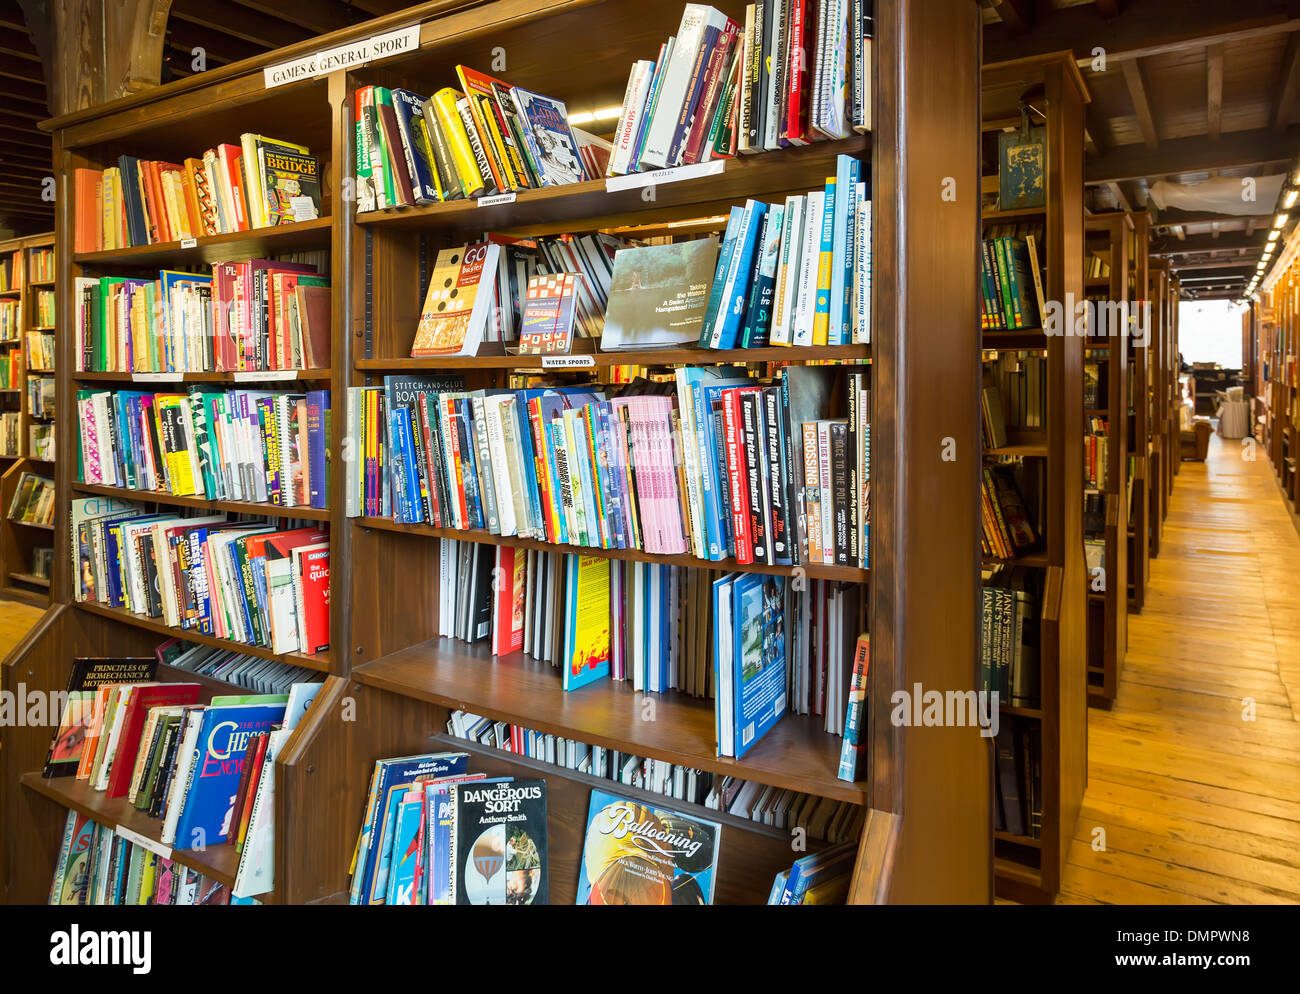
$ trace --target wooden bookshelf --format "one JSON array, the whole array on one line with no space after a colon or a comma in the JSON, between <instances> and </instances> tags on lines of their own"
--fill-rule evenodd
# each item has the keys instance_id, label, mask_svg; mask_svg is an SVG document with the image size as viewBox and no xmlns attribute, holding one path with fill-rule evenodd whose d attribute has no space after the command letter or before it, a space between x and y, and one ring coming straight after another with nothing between
<instances>
[{"instance_id":1,"label":"wooden bookshelf","mask_svg":"<svg viewBox=\"0 0 1300 994\"><path fill-rule=\"evenodd\" d=\"M1099 571L1085 565L1088 704L1107 709L1113 705L1127 645L1128 520L1129 327L1095 329L1094 334L1106 334L1112 337L1088 339L1084 352L1085 367L1095 363L1099 372L1099 388L1106 400L1103 416L1107 427L1105 486L1094 496L1085 494L1084 502L1097 504L1095 529L1084 528L1085 538L1103 542L1103 566ZM1133 219L1128 213L1116 212L1091 216L1085 219L1085 258L1099 251L1109 260L1110 271L1104 288L1089 288L1089 300L1129 306L1133 264L1132 247Z\"/></svg>"},{"instance_id":2,"label":"wooden bookshelf","mask_svg":"<svg viewBox=\"0 0 1300 994\"><path fill-rule=\"evenodd\" d=\"M331 651L283 659L327 673L317 701L276 760L276 885L268 900L280 903L336 901L344 894L373 761L381 757L467 745L445 738L447 711L463 705L691 764L858 803L866 812L852 894L853 902L988 901L992 836L987 745L974 728L898 728L888 720L895 688L973 689L978 674L977 570L954 566L952 549L976 548L979 460L918 459L932 439L952 437L960 454L978 451L975 422L953 413L976 408L976 298L967 279L935 284L935 272L964 272L976 248L978 204L951 205L927 193L953 174L975 182L979 19L975 5L947 0L925 13L902 0L877 2L873 134L727 161L718 173L612 191L602 182L522 193L507 206L443 205L357 217L349 199L354 141L351 97L357 86L378 82L426 92L446 84L455 64L490 67L493 48L508 42L513 57L505 79L584 107L618 104L633 60L651 57L678 26L682 5L615 0L492 0L467 8L433 2L348 28L294 48L299 55L419 22L419 49L392 59L266 90L261 69L288 57L278 51L49 122L61 184L57 221L59 308L68 315L74 278L329 248L333 293L332 368L297 374L332 390L330 511L319 517L331 530ZM384 373L458 369L476 386L504 385L514 370L539 371L541 363L488 350L466 363L409 359L422 298L421 255L487 229L517 234L684 225L698 234L731 205L820 187L841 152L863 158L875 190L873 345L703 353L695 349L593 355L593 367L825 361L870 367L873 391L871 571L822 568L825 578L854 585L861 621L873 633L867 751L858 784L835 778L839 742L816 722L790 715L743 761L715 757L710 704L672 693L655 696L658 723L629 722L634 694L613 682L565 696L556 677L519 658L492 661L436 635L436 532L343 514L345 387L381 382ZM323 218L316 222L132 249L72 254L75 168L102 168L122 153L176 161L247 131L303 142L321 161ZM0 669L3 683L63 689L73 656L146 654L171 635L258 655L265 652L73 599L68 534L57 528L51 612ZM31 782L48 748L48 731L2 729L3 874L9 900L44 900L66 809L94 801ZM57 484L61 516L75 494L129 497L175 506L292 516L296 510L138 494L77 484L75 389L146 383L241 382L248 377L224 373L183 374L178 380L73 371L71 336L58 335ZM576 873L591 786L583 774L475 749L474 767L546 778L550 790L551 864L557 874ZM717 900L761 902L775 872L792 861L788 839L725 821ZM573 64L549 55L578 36L590 43L590 57ZM934 87L931 67L940 61L971 85ZM728 0L721 9L743 17L744 3ZM954 824L983 826L974 833L953 834ZM552 895L571 898L567 876Z\"/></svg>"},{"instance_id":3,"label":"wooden bookshelf","mask_svg":"<svg viewBox=\"0 0 1300 994\"><path fill-rule=\"evenodd\" d=\"M1127 386L1127 444L1131 469L1127 547L1128 570L1127 583L1128 611L1139 614L1145 602L1146 586L1149 580L1149 514L1148 481L1151 444L1151 417L1149 392L1151 340L1156 321L1152 299L1153 283L1150 252L1151 223L1147 213L1134 213L1133 222L1129 299L1134 302L1138 320L1146 326L1146 338L1136 335L1130 339L1128 351L1129 380Z\"/></svg>"},{"instance_id":4,"label":"wooden bookshelf","mask_svg":"<svg viewBox=\"0 0 1300 994\"><path fill-rule=\"evenodd\" d=\"M1031 568L1041 577L1039 666L1040 704L1038 708L999 707L1005 724L1009 716L1036 727L1041 740L1041 828L1036 839L1000 832L991 844L997 896L1025 903L1049 903L1057 891L1087 778L1085 615L1087 608L1082 528L1083 405L1082 376L1084 338L1020 331L983 333L984 349L1027 349L1046 355L1046 424L1043 448L1022 455L1044 463L1046 521L1035 522L1045 540L1043 553L1012 561ZM1045 230L1040 253L1045 300L1061 302L1084 299L1082 178L1084 106L1091 98L1071 54L1063 52L982 67L982 113L986 119L1018 119L1020 99L1033 92L1035 108L1045 113L1045 153L1046 205L1029 222L1040 221ZM997 173L996 143L986 140L985 173ZM990 789L992 805L998 803L995 789Z\"/></svg>"}]
</instances>

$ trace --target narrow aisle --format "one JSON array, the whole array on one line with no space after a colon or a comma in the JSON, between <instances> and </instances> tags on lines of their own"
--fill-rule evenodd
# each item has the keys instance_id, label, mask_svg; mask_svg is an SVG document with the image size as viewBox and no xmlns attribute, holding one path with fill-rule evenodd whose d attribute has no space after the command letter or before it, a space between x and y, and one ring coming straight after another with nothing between
<instances>
[{"instance_id":1,"label":"narrow aisle","mask_svg":"<svg viewBox=\"0 0 1300 994\"><path fill-rule=\"evenodd\" d=\"M1129 618L1129 644L1113 711L1089 710L1089 780L1063 879L1059 903L1298 903L1300 894L1300 541L1266 458L1243 460L1241 443L1213 437L1207 462L1181 464L1158 559L1153 560L1144 611Z\"/></svg>"}]
</instances>

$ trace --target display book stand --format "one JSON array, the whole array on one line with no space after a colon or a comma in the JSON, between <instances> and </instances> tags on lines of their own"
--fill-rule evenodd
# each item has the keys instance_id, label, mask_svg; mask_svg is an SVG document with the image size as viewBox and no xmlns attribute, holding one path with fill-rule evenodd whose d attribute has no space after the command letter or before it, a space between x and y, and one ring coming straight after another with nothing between
<instances>
[{"instance_id":1,"label":"display book stand","mask_svg":"<svg viewBox=\"0 0 1300 994\"><path fill-rule=\"evenodd\" d=\"M250 130L307 144L322 161L323 220L272 229L60 258L59 298L66 314L73 278L84 273L185 266L329 247L334 288L332 369L309 374L332 389L333 425L345 424L344 388L395 370L461 368L480 385L503 382L508 370L534 361L501 356L432 363L407 358L421 303L420 252L489 230L526 233L604 228L710 215L755 195L771 199L821 186L841 151L867 159L882 203L875 231L874 345L797 353L595 355L597 374L612 364L837 359L873 372L872 572L826 569L825 576L860 590L860 618L872 634L867 754L858 784L835 779L839 742L792 714L741 762L714 757L711 707L669 693L658 697L655 722L639 722L636 697L622 684L604 683L568 694L524 657L497 659L436 636L436 532L343 516L342 432L332 433L330 502L332 650L289 660L325 671L326 685L276 761L276 882L269 903L345 901L349 864L375 759L432 749L466 749L475 769L548 780L553 902L574 900L591 778L445 736L447 712L455 707L635 753L868 805L850 901L988 901L989 767L977 728L900 728L888 720L895 687L975 688L977 652L974 569L953 571L950 552L976 543L976 465L902 458L910 440L952 437L961 451L976 452L975 421L939 411L975 410L975 295L965 280L936 293L932 273L965 268L974 251L975 220L952 227L952 206L927 194L951 174L975 176L972 135L978 94L929 87L924 66L941 57L975 77L979 23L974 7L953 1L940 27L921 31L906 3L884 0L876 5L875 134L728 161L722 174L657 187L655 199L606 193L602 181L520 194L510 210L453 203L355 219L352 203L339 195L352 178L351 91L369 81L407 82L422 92L453 82L453 65L491 66L495 47L509 41L509 81L567 100L571 109L618 103L633 59L653 54L681 19L679 6L593 0L556 6L541 1L490 3L445 14L433 3L52 122L59 184L59 245L72 244L74 168L109 164L119 153L175 159ZM43 901L68 806L157 839L156 823L136 824L113 803L40 775L49 730L4 728L4 882L7 901ZM146 654L174 631L155 622L73 601L67 535L59 529L53 610L3 664L4 687L64 688L72 656ZM716 901L762 902L775 872L796 858L787 835L702 808L698 813L723 824ZM265 90L262 65L419 21L420 49L387 62ZM81 495L118 495L114 490L74 486L76 419L70 399L79 383L125 384L129 374L74 374L67 336L60 342L58 507ZM234 878L233 854L212 850L174 855L222 883ZM549 56L577 36L600 42L578 66L559 65ZM268 507L159 498L166 503L267 514ZM922 154L903 154L912 132L946 136ZM678 562L678 558L618 553L642 561ZM721 4L731 17L744 16L742 3ZM975 823L984 831L953 833L952 825ZM186 633L186 638L268 653ZM229 380L208 372L184 380Z\"/></svg>"},{"instance_id":2,"label":"display book stand","mask_svg":"<svg viewBox=\"0 0 1300 994\"><path fill-rule=\"evenodd\" d=\"M1037 522L1043 549L1009 562L1042 571L1039 625L1040 705L1037 709L1001 705L1002 721L1036 723L1041 737L1041 827L1038 838L996 832L994 865L997 896L1025 903L1049 903L1058 890L1087 776L1085 621L1085 577L1081 503L1083 450L1082 368L1084 339L1075 335L1049 335L1042 328L983 332L984 357L992 358L995 350L1024 351L1047 356L1045 428L1007 451L989 450L985 458L1003 460L1009 457L1043 461L1045 521ZM1043 224L1046 231L1039 257L1047 302L1084 299L1082 177L1084 104L1091 98L1070 52L1061 52L982 67L982 111L985 121L999 128L1017 126L1019 101L1027 94L1045 122L1046 206L1040 210L1008 212ZM985 226L999 221L1006 212L984 212Z\"/></svg>"},{"instance_id":3,"label":"display book stand","mask_svg":"<svg viewBox=\"0 0 1300 994\"><path fill-rule=\"evenodd\" d=\"M1109 709L1115 698L1127 640L1127 591L1120 578L1128 578L1129 459L1128 436L1130 372L1127 328L1115 328L1113 319L1106 328L1097 327L1085 350L1085 368L1096 363L1100 404L1091 408L1084 399L1084 417L1104 419L1107 426L1105 485L1095 490L1084 484L1084 539L1101 543L1102 565L1087 561L1086 585L1088 704ZM1085 259L1099 253L1109 262L1108 275L1084 279L1088 299L1096 304L1128 306L1132 267L1131 238L1134 220L1125 212L1111 212L1085 218ZM1092 312L1100 317L1100 306Z\"/></svg>"},{"instance_id":4,"label":"display book stand","mask_svg":"<svg viewBox=\"0 0 1300 994\"><path fill-rule=\"evenodd\" d=\"M1298 272L1294 264L1276 278L1269 292L1266 305L1260 305L1260 350L1266 414L1264 441L1277 478L1292 507L1300 506L1300 475L1296 471L1297 391L1296 387L1297 345L1296 329Z\"/></svg>"},{"instance_id":5,"label":"display book stand","mask_svg":"<svg viewBox=\"0 0 1300 994\"><path fill-rule=\"evenodd\" d=\"M0 299L19 300L20 319L16 339L0 341L0 348L22 358L22 370L13 387L0 389L0 402L5 410L18 412L17 453L0 456L0 555L0 599L15 600L41 607L49 604L50 579L34 572L34 550L53 546L53 527L8 519L9 506L23 473L31 473L48 477L53 471L52 461L33 457L29 432L33 425L48 424L49 420L30 410L27 382L30 376L54 373L49 369L31 369L27 360L26 345L28 333L55 333L56 324L42 325L38 307L38 294L54 290L55 281L36 277L33 256L39 251L54 248L54 233L43 233L0 242L0 257L12 259L17 269L11 289L0 292Z\"/></svg>"},{"instance_id":6,"label":"display book stand","mask_svg":"<svg viewBox=\"0 0 1300 994\"><path fill-rule=\"evenodd\" d=\"M1155 326L1155 305L1152 301L1152 275L1150 267L1150 215L1144 212L1130 214L1134 226L1131 235L1129 298L1136 320L1147 322L1147 339L1140 345L1140 335L1131 335L1127 341L1128 381L1126 393L1128 464L1130 494L1126 502L1129 516L1127 530L1127 601L1129 613L1140 613L1145 601L1149 572L1148 524L1150 519L1148 494L1151 417L1149 394L1151 340Z\"/></svg>"}]
</instances>

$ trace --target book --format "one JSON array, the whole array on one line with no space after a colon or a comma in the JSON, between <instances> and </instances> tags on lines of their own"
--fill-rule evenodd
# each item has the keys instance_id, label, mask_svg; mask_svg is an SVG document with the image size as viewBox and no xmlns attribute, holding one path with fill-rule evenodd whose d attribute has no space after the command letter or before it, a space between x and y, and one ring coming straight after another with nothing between
<instances>
[{"instance_id":1,"label":"book","mask_svg":"<svg viewBox=\"0 0 1300 994\"><path fill-rule=\"evenodd\" d=\"M615 257L601 346L604 350L660 347L687 343L699 339L708 307L712 273L717 262L718 242L713 237L670 244L621 249Z\"/></svg>"},{"instance_id":2,"label":"book","mask_svg":"<svg viewBox=\"0 0 1300 994\"><path fill-rule=\"evenodd\" d=\"M602 790L592 789L576 899L578 905L705 905L712 904L721 825L658 806L649 806Z\"/></svg>"},{"instance_id":3,"label":"book","mask_svg":"<svg viewBox=\"0 0 1300 994\"><path fill-rule=\"evenodd\" d=\"M514 85L508 89L522 124L521 130L529 160L533 165L540 187L577 183L587 178L576 139L569 124L567 108L563 102Z\"/></svg>"},{"instance_id":4,"label":"book","mask_svg":"<svg viewBox=\"0 0 1300 994\"><path fill-rule=\"evenodd\" d=\"M457 905L544 905L548 903L548 853L546 783L545 779L452 784L450 791L453 826L451 859Z\"/></svg>"},{"instance_id":5,"label":"book","mask_svg":"<svg viewBox=\"0 0 1300 994\"><path fill-rule=\"evenodd\" d=\"M496 272L499 247L494 243L479 243L440 251L437 256L411 353L413 357L442 355L455 356L475 356L484 338L488 310L492 307L491 293L487 292L482 282L485 276Z\"/></svg>"},{"instance_id":6,"label":"book","mask_svg":"<svg viewBox=\"0 0 1300 994\"><path fill-rule=\"evenodd\" d=\"M604 557L571 555L567 557L566 578L566 610L563 683L564 690L574 690L609 675L611 658L611 562Z\"/></svg>"},{"instance_id":7,"label":"book","mask_svg":"<svg viewBox=\"0 0 1300 994\"><path fill-rule=\"evenodd\" d=\"M58 727L51 741L42 774L46 778L75 775L90 735L95 695L100 686L124 683L144 683L153 680L157 664L154 659L125 657L103 658L74 658Z\"/></svg>"},{"instance_id":8,"label":"book","mask_svg":"<svg viewBox=\"0 0 1300 994\"><path fill-rule=\"evenodd\" d=\"M577 284L582 279L581 275L573 273L539 274L529 277L521 316L520 355L567 354L571 349L577 300Z\"/></svg>"}]
</instances>

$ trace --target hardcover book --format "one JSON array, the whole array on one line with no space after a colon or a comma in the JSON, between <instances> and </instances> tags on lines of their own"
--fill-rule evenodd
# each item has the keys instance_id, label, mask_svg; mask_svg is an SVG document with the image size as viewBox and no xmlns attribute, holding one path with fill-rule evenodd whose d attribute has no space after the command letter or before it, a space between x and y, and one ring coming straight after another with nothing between
<instances>
[{"instance_id":1,"label":"hardcover book","mask_svg":"<svg viewBox=\"0 0 1300 994\"><path fill-rule=\"evenodd\" d=\"M705 905L712 904L721 825L665 808L648 806L629 799L597 790L592 791L576 901L577 905Z\"/></svg>"},{"instance_id":2,"label":"hardcover book","mask_svg":"<svg viewBox=\"0 0 1300 994\"><path fill-rule=\"evenodd\" d=\"M566 611L563 684L565 690L573 690L609 675L611 656L611 616L610 603L611 577L610 560L604 557L571 555L566 572Z\"/></svg>"},{"instance_id":3,"label":"hardcover book","mask_svg":"<svg viewBox=\"0 0 1300 994\"><path fill-rule=\"evenodd\" d=\"M540 274L529 277L521 316L520 355L567 354L571 349L578 285L583 276L575 273Z\"/></svg>"},{"instance_id":4,"label":"hardcover book","mask_svg":"<svg viewBox=\"0 0 1300 994\"><path fill-rule=\"evenodd\" d=\"M680 345L699 340L703 328L718 256L718 239L711 237L666 245L657 245L620 249L615 258L601 348L605 350L642 348Z\"/></svg>"},{"instance_id":5,"label":"hardcover book","mask_svg":"<svg viewBox=\"0 0 1300 994\"><path fill-rule=\"evenodd\" d=\"M561 185L580 182L585 178L577 143L568 122L567 108L562 102L516 86L510 88L511 97L524 125L522 129L527 151L542 186Z\"/></svg>"},{"instance_id":6,"label":"hardcover book","mask_svg":"<svg viewBox=\"0 0 1300 994\"><path fill-rule=\"evenodd\" d=\"M483 340L493 302L494 282L498 267L499 246L493 242L440 250L435 264L411 353L412 357L435 356L475 356Z\"/></svg>"},{"instance_id":7,"label":"hardcover book","mask_svg":"<svg viewBox=\"0 0 1300 994\"><path fill-rule=\"evenodd\" d=\"M457 905L506 905L548 904L546 781L541 779L452 785L451 793L454 822L451 859Z\"/></svg>"}]
</instances>

